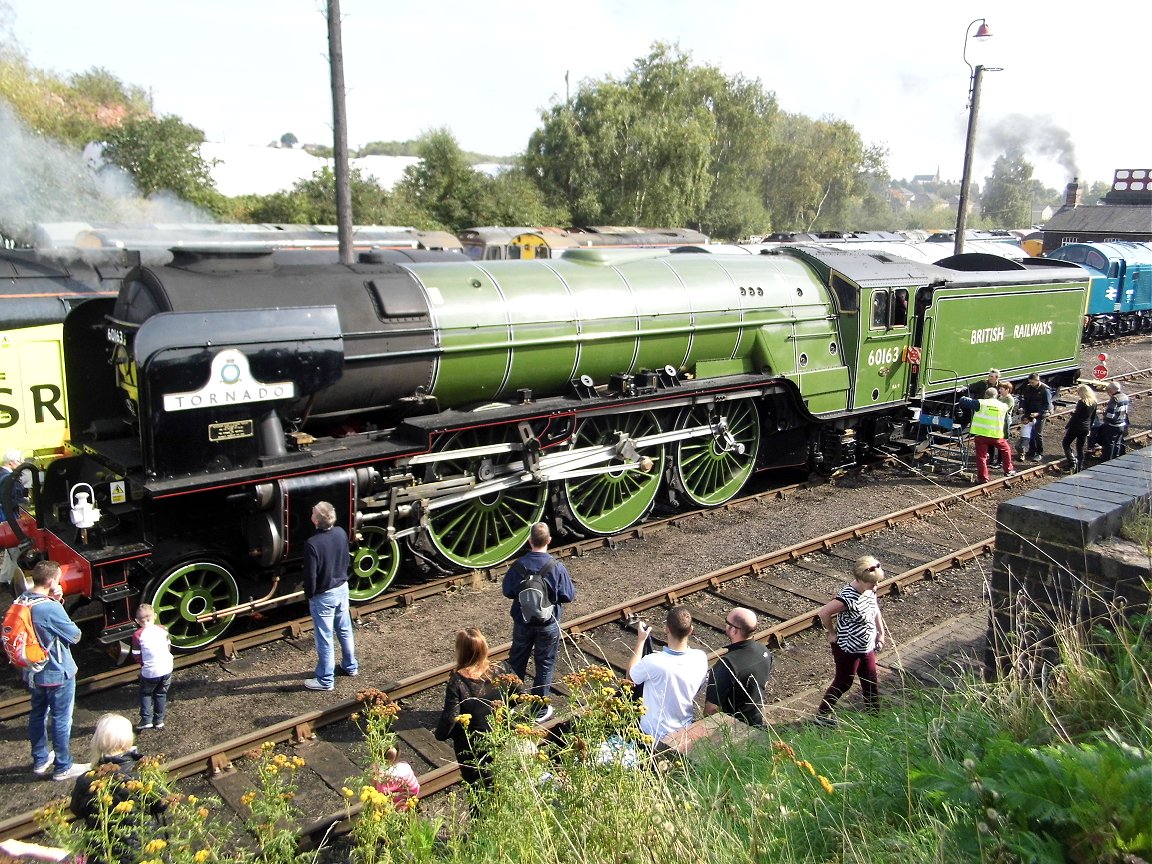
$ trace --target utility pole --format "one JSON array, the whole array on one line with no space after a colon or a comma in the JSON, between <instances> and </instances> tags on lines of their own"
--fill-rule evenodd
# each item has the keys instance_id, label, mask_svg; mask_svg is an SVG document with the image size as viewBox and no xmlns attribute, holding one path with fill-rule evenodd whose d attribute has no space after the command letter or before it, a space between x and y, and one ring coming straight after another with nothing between
<instances>
[{"instance_id":1,"label":"utility pole","mask_svg":"<svg viewBox=\"0 0 1152 864\"><path fill-rule=\"evenodd\" d=\"M969 113L957 219L956 230L954 241L954 255L963 253L973 155L982 79L984 69L983 65L976 65L972 77Z\"/></svg>"},{"instance_id":2,"label":"utility pole","mask_svg":"<svg viewBox=\"0 0 1152 864\"><path fill-rule=\"evenodd\" d=\"M334 162L339 259L342 264L354 264L352 242L353 218L349 180L347 130L341 32L341 17L339 0L327 0L327 10L331 84L333 108Z\"/></svg>"}]
</instances>

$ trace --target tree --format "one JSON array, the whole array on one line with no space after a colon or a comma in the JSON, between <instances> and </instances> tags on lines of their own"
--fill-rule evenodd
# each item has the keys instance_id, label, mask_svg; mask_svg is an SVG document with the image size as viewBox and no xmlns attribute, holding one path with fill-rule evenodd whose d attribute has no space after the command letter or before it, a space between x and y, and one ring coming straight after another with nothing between
<instances>
[{"instance_id":1,"label":"tree","mask_svg":"<svg viewBox=\"0 0 1152 864\"><path fill-rule=\"evenodd\" d=\"M279 140L282 147L287 148L294 148L298 143L298 139L292 132L287 132L282 135Z\"/></svg>"},{"instance_id":2,"label":"tree","mask_svg":"<svg viewBox=\"0 0 1152 864\"><path fill-rule=\"evenodd\" d=\"M133 118L106 132L103 144L103 156L106 162L119 166L132 177L140 194L146 197L165 190L190 203L218 213L224 209L223 198L216 190L210 171L211 166L201 157L199 149L205 138L202 131L185 123L175 116L169 115L160 118Z\"/></svg>"},{"instance_id":3,"label":"tree","mask_svg":"<svg viewBox=\"0 0 1152 864\"><path fill-rule=\"evenodd\" d=\"M638 61L624 80L582 84L573 102L554 106L542 114L543 127L532 134L524 167L550 198L564 203L577 224L613 223L656 226L691 224L699 220L714 181L711 172L711 146L716 133L716 119L691 85L689 57L678 50L657 42L649 56Z\"/></svg>"},{"instance_id":4,"label":"tree","mask_svg":"<svg viewBox=\"0 0 1152 864\"><path fill-rule=\"evenodd\" d=\"M1007 228L1025 226L1032 224L1032 180L1033 166L1023 158L1022 151L1011 150L996 159L991 177L986 178L981 204L982 221L986 225Z\"/></svg>"},{"instance_id":5,"label":"tree","mask_svg":"<svg viewBox=\"0 0 1152 864\"><path fill-rule=\"evenodd\" d=\"M267 196L246 196L235 214L242 221L300 224L314 224L331 225L336 223L335 173L326 166L313 174L309 179L297 181L291 190L278 192ZM396 220L388 193L373 181L364 177L357 168L351 168L349 178L353 210L358 224L414 224L406 220Z\"/></svg>"},{"instance_id":6,"label":"tree","mask_svg":"<svg viewBox=\"0 0 1152 864\"><path fill-rule=\"evenodd\" d=\"M815 120L801 114L786 114L780 119L771 145L770 166L765 179L774 230L823 230L843 228L846 208L850 201L861 197L867 190L866 176L883 168L883 151L876 148L865 148L859 135L849 123L831 118Z\"/></svg>"},{"instance_id":7,"label":"tree","mask_svg":"<svg viewBox=\"0 0 1152 864\"><path fill-rule=\"evenodd\" d=\"M467 161L452 134L446 129L437 129L426 134L418 141L417 152L421 160L418 164L406 168L395 190L429 214L443 227L454 230L477 224L476 214L482 211L483 179Z\"/></svg>"}]
</instances>

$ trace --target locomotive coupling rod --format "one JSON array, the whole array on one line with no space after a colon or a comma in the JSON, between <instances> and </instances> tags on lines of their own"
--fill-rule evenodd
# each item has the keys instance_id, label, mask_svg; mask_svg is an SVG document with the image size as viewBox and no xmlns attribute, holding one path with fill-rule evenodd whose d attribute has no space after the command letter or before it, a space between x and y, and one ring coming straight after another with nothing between
<instances>
[{"instance_id":1,"label":"locomotive coupling rod","mask_svg":"<svg viewBox=\"0 0 1152 864\"><path fill-rule=\"evenodd\" d=\"M195 620L199 623L213 621L237 615L250 614L256 611L287 604L301 599L304 595L302 590L278 597L274 596L279 580L278 576L274 581L269 592L264 598L227 608L217 610L197 616Z\"/></svg>"}]
</instances>

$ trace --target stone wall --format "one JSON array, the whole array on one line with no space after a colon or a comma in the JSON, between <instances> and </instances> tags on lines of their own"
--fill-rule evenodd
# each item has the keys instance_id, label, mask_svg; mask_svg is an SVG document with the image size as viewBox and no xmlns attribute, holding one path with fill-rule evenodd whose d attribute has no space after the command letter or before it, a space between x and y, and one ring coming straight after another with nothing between
<instances>
[{"instance_id":1,"label":"stone wall","mask_svg":"<svg viewBox=\"0 0 1152 864\"><path fill-rule=\"evenodd\" d=\"M1023 672L1040 675L1058 661L1056 634L1063 628L1091 625L1118 615L1131 615L1148 611L1152 561L1146 551L1117 535L1124 518L1139 508L1148 508L1152 499L1152 448L1145 448L1031 491L999 506L991 591L986 666L994 674L1003 674L1012 662L1025 662L1031 666Z\"/></svg>"}]
</instances>

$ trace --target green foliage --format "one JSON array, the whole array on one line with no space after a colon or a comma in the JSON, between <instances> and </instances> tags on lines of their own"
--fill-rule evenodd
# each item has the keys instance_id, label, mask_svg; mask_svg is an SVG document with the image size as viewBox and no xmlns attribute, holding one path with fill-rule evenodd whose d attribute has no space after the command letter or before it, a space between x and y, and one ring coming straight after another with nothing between
<instances>
[{"instance_id":1,"label":"green foliage","mask_svg":"<svg viewBox=\"0 0 1152 864\"><path fill-rule=\"evenodd\" d=\"M482 193L482 178L468 163L453 136L445 129L431 131L421 139L417 151L422 162L405 169L404 176L397 185L397 190L417 204L439 224L454 229L477 223L474 214L478 211Z\"/></svg>"},{"instance_id":2,"label":"green foliage","mask_svg":"<svg viewBox=\"0 0 1152 864\"><path fill-rule=\"evenodd\" d=\"M0 99L8 103L17 116L33 133L55 139L80 151L87 143L102 138L105 129L131 118L146 116L149 107L140 88L127 88L106 70L97 69L75 76L70 82L32 67L23 56L13 52L0 53Z\"/></svg>"},{"instance_id":3,"label":"green foliage","mask_svg":"<svg viewBox=\"0 0 1152 864\"><path fill-rule=\"evenodd\" d=\"M988 741L980 757L942 764L938 773L918 772L913 780L929 800L959 803L968 815L954 829L958 846L972 855L1014 855L1023 860L1039 862L1094 861L1118 860L1121 853L1152 855L1152 825L1148 822L1146 804L1152 788L1152 766L1146 752L1109 733L1106 740L1035 748L1000 737Z\"/></svg>"},{"instance_id":4,"label":"green foliage","mask_svg":"<svg viewBox=\"0 0 1152 864\"><path fill-rule=\"evenodd\" d=\"M254 864L294 864L301 859L297 856L297 838L292 826L299 823L303 815L294 802L297 787L296 772L306 764L302 758L278 753L273 742L265 742L260 749L246 754L254 761L255 788L241 796L241 803L249 809L244 822L248 831L256 840L259 849L253 859Z\"/></svg>"},{"instance_id":5,"label":"green foliage","mask_svg":"<svg viewBox=\"0 0 1152 864\"><path fill-rule=\"evenodd\" d=\"M1152 555L1152 511L1146 504L1143 509L1137 508L1127 515L1120 529L1121 536L1136 543L1141 546L1147 554Z\"/></svg>"},{"instance_id":6,"label":"green foliage","mask_svg":"<svg viewBox=\"0 0 1152 864\"><path fill-rule=\"evenodd\" d=\"M293 133L287 132L280 137L279 142L282 147L289 148L294 147L299 143L297 136Z\"/></svg>"},{"instance_id":7,"label":"green foliage","mask_svg":"<svg viewBox=\"0 0 1152 864\"><path fill-rule=\"evenodd\" d=\"M622 82L583 83L571 104L555 106L541 116L545 126L531 136L524 166L550 199L562 201L577 224L684 225L697 223L713 186L711 147L717 136L717 120L693 83L689 56L658 42L648 57L638 61Z\"/></svg>"},{"instance_id":8,"label":"green foliage","mask_svg":"<svg viewBox=\"0 0 1152 864\"><path fill-rule=\"evenodd\" d=\"M265 196L244 196L236 201L236 217L238 221L328 225L337 224L335 185L335 172L326 165L308 179L297 181L291 189ZM427 227L411 221L396 220L389 194L373 181L364 177L358 169L352 168L349 173L353 220L359 224L399 224Z\"/></svg>"},{"instance_id":9,"label":"green foliage","mask_svg":"<svg viewBox=\"0 0 1152 864\"><path fill-rule=\"evenodd\" d=\"M1025 160L1019 151L1011 151L995 159L992 176L986 178L984 192L980 202L981 215L986 223L1002 226L1021 226L1031 224L1032 178L1033 166Z\"/></svg>"},{"instance_id":10,"label":"green foliage","mask_svg":"<svg viewBox=\"0 0 1152 864\"><path fill-rule=\"evenodd\" d=\"M199 147L204 140L202 131L185 123L175 116L169 115L161 118L145 117L130 119L107 131L104 137L103 157L108 162L124 169L133 179L140 194L147 197L159 192L167 191L188 202L216 213L224 211L223 197L216 191L210 172L210 165L200 156Z\"/></svg>"}]
</instances>

